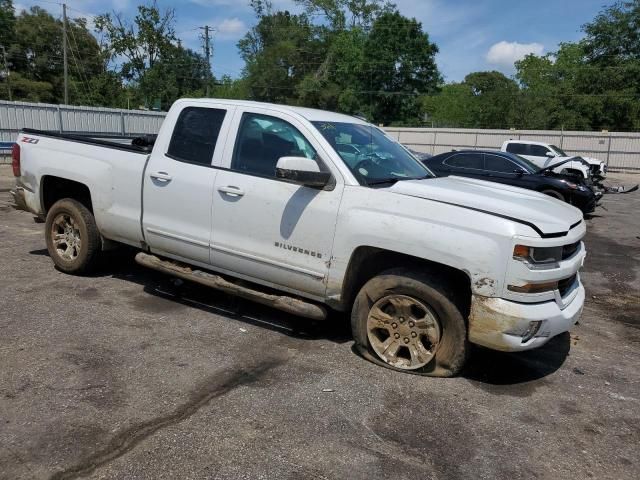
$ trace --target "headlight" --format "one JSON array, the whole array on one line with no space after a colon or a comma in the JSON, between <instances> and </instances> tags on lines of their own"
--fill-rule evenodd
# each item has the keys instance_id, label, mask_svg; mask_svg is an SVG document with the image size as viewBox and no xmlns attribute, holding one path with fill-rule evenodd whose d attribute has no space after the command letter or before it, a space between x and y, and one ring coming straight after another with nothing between
<instances>
[{"instance_id":1,"label":"headlight","mask_svg":"<svg viewBox=\"0 0 640 480\"><path fill-rule=\"evenodd\" d=\"M576 190L574 189L578 189L578 184L577 184L564 179L560 181L565 184L571 189Z\"/></svg>"},{"instance_id":2,"label":"headlight","mask_svg":"<svg viewBox=\"0 0 640 480\"><path fill-rule=\"evenodd\" d=\"M515 245L513 253L513 259L524 262L532 269L543 269L558 268L558 263L562 260L563 246L551 247L533 247L522 245Z\"/></svg>"}]
</instances>

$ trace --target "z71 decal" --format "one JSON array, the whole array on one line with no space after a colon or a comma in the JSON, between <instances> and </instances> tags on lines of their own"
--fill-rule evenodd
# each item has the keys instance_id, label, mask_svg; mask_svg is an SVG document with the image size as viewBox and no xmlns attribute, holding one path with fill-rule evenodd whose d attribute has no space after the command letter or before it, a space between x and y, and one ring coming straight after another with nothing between
<instances>
[{"instance_id":1,"label":"z71 decal","mask_svg":"<svg viewBox=\"0 0 640 480\"><path fill-rule=\"evenodd\" d=\"M21 139L22 143L24 143L37 144L39 141L40 140L36 138L24 137Z\"/></svg>"}]
</instances>

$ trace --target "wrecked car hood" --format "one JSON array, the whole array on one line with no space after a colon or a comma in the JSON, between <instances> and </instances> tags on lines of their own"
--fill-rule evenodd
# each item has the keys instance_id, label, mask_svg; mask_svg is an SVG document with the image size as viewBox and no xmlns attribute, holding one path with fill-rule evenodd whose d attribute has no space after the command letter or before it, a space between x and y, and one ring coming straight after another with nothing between
<instances>
[{"instance_id":1,"label":"wrecked car hood","mask_svg":"<svg viewBox=\"0 0 640 480\"><path fill-rule=\"evenodd\" d=\"M391 192L453 205L503 217L528 225L542 235L547 235L567 232L583 219L581 211L570 205L540 193L507 185L462 177L450 176L420 180L399 181L387 189Z\"/></svg>"},{"instance_id":2,"label":"wrecked car hood","mask_svg":"<svg viewBox=\"0 0 640 480\"><path fill-rule=\"evenodd\" d=\"M604 161L600 160L596 158L590 157L581 156L580 158L581 158L590 164L596 165L600 165L599 166L604 164Z\"/></svg>"}]
</instances>

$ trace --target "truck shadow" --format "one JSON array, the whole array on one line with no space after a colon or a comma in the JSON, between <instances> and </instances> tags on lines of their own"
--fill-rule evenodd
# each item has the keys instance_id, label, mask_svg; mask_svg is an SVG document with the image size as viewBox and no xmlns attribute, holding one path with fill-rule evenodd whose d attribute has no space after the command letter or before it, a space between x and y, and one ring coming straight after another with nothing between
<instances>
[{"instance_id":1,"label":"truck shadow","mask_svg":"<svg viewBox=\"0 0 640 480\"><path fill-rule=\"evenodd\" d=\"M291 337L303 339L325 339L339 343L346 343L352 339L348 322L344 315L337 312L331 312L325 321L316 321L293 315L221 292L192 282L185 282L170 276L138 265L134 259L136 251L127 247L105 253L101 266L90 277L110 276L140 285L145 293L186 307L193 308L234 319L246 323L282 333ZM36 255L46 254L46 248L43 254L39 251L29 252Z\"/></svg>"},{"instance_id":2,"label":"truck shadow","mask_svg":"<svg viewBox=\"0 0 640 480\"><path fill-rule=\"evenodd\" d=\"M105 254L101 266L88 277L110 276L142 286L146 294L190 308L194 308L287 335L294 338L310 340L326 339L338 343L347 343L353 341L348 314L331 311L326 321L318 322L292 315L242 299L190 282L183 282L172 277L138 265L134 259L136 251L132 249L122 248ZM542 379L558 370L563 364L570 351L570 334L566 333L552 339L544 346L534 350L517 353L505 353L474 346L462 377L485 389L491 388L492 393L507 393L504 387L513 386ZM29 252L33 255L48 255L46 248Z\"/></svg>"},{"instance_id":3,"label":"truck shadow","mask_svg":"<svg viewBox=\"0 0 640 480\"><path fill-rule=\"evenodd\" d=\"M474 347L466 367L463 373L463 377L475 383L495 388L484 388L494 393L518 393L510 389L502 391L499 387L510 386L515 386L542 379L557 371L564 363L569 353L571 339L568 331L553 338L545 345L533 350L515 353L501 352L479 347Z\"/></svg>"}]
</instances>

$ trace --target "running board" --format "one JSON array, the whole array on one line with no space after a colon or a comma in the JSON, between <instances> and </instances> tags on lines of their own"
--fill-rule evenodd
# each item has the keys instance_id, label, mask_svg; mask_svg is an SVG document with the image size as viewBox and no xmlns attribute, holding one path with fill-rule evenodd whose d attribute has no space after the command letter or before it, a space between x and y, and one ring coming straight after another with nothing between
<instances>
[{"instance_id":1,"label":"running board","mask_svg":"<svg viewBox=\"0 0 640 480\"><path fill-rule=\"evenodd\" d=\"M218 275L200 270L193 269L188 265L169 260L163 260L156 256L140 252L135 257L136 262L143 266L186 280L195 282L224 292L296 315L316 320L326 320L327 312L323 306L292 297L269 294L231 282Z\"/></svg>"}]
</instances>

